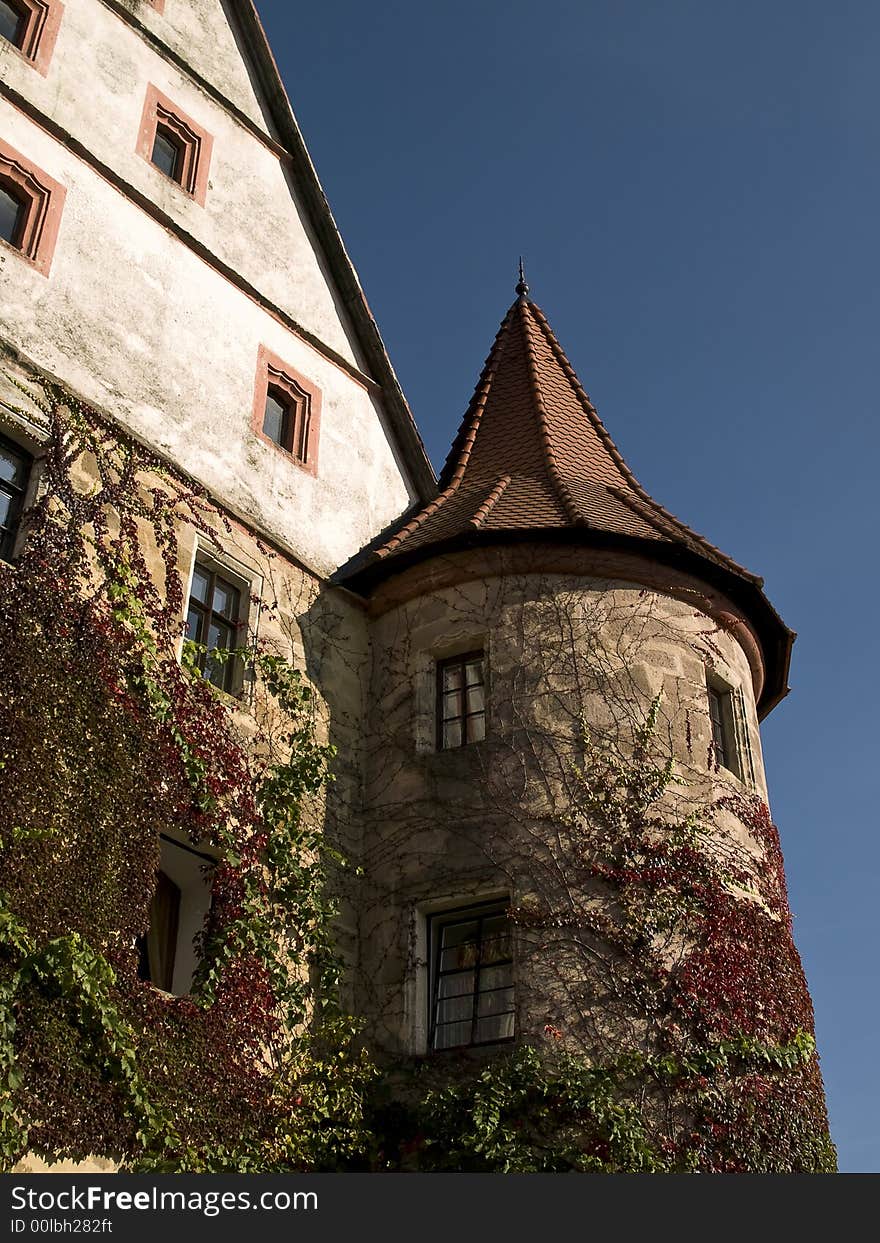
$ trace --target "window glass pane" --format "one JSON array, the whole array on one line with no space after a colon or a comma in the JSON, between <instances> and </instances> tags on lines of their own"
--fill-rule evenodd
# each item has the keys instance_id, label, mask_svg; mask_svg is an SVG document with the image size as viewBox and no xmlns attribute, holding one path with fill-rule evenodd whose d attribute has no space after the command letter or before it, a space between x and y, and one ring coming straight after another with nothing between
<instances>
[{"instance_id":1,"label":"window glass pane","mask_svg":"<svg viewBox=\"0 0 880 1243\"><path fill-rule=\"evenodd\" d=\"M203 604L207 604L209 584L209 575L204 571L197 567L195 567L190 594L193 599Z\"/></svg>"},{"instance_id":2,"label":"window glass pane","mask_svg":"<svg viewBox=\"0 0 880 1243\"><path fill-rule=\"evenodd\" d=\"M488 1043L511 1039L514 1033L514 1017L513 1013L481 1018L475 1023L474 1039L475 1043Z\"/></svg>"},{"instance_id":3,"label":"window glass pane","mask_svg":"<svg viewBox=\"0 0 880 1243\"><path fill-rule=\"evenodd\" d=\"M468 686L482 684L483 680L483 663L481 659L473 662L468 662L466 666L466 677Z\"/></svg>"},{"instance_id":4,"label":"window glass pane","mask_svg":"<svg viewBox=\"0 0 880 1243\"><path fill-rule=\"evenodd\" d=\"M186 633L186 637L195 643L200 641L199 634L202 615L197 609L191 606L187 614Z\"/></svg>"},{"instance_id":5,"label":"window glass pane","mask_svg":"<svg viewBox=\"0 0 880 1243\"><path fill-rule=\"evenodd\" d=\"M498 1016L509 1013L513 1008L513 987L509 987L480 994L478 998L478 1018Z\"/></svg>"},{"instance_id":6,"label":"window glass pane","mask_svg":"<svg viewBox=\"0 0 880 1243\"><path fill-rule=\"evenodd\" d=\"M467 1021L438 1024L436 1030L434 1044L435 1049L440 1050L471 1044L472 1022L469 1017Z\"/></svg>"},{"instance_id":7,"label":"window glass pane","mask_svg":"<svg viewBox=\"0 0 880 1243\"><path fill-rule=\"evenodd\" d=\"M0 525L6 527L9 522L11 512L14 498L4 492L0 491Z\"/></svg>"},{"instance_id":8,"label":"window glass pane","mask_svg":"<svg viewBox=\"0 0 880 1243\"><path fill-rule=\"evenodd\" d=\"M468 741L474 742L483 740L486 736L485 715L480 715L468 719Z\"/></svg>"},{"instance_id":9,"label":"window glass pane","mask_svg":"<svg viewBox=\"0 0 880 1243\"><path fill-rule=\"evenodd\" d=\"M289 411L288 406L280 400L276 394L271 391L267 395L263 425L263 433L282 447L288 447Z\"/></svg>"},{"instance_id":10,"label":"window glass pane","mask_svg":"<svg viewBox=\"0 0 880 1243\"><path fill-rule=\"evenodd\" d=\"M484 690L482 684L479 685L469 686L466 693L466 699L467 705L466 709L469 714L479 712L483 712L485 707Z\"/></svg>"},{"instance_id":11,"label":"window glass pane","mask_svg":"<svg viewBox=\"0 0 880 1243\"><path fill-rule=\"evenodd\" d=\"M512 963L508 963L498 966L483 967L480 972L479 981L479 989L481 993L499 989L504 989L512 986L513 970Z\"/></svg>"},{"instance_id":12,"label":"window glass pane","mask_svg":"<svg viewBox=\"0 0 880 1243\"><path fill-rule=\"evenodd\" d=\"M156 131L151 159L155 166L173 180L179 180L179 168L181 153L181 145L169 132L160 127Z\"/></svg>"},{"instance_id":13,"label":"window glass pane","mask_svg":"<svg viewBox=\"0 0 880 1243\"><path fill-rule=\"evenodd\" d=\"M5 241L13 245L18 245L20 232L20 227L24 212L24 205L22 199L8 186L0 184L0 236Z\"/></svg>"},{"instance_id":14,"label":"window glass pane","mask_svg":"<svg viewBox=\"0 0 880 1243\"><path fill-rule=\"evenodd\" d=\"M208 625L206 642L209 649L228 649L234 647L234 633L232 628L212 618Z\"/></svg>"},{"instance_id":15,"label":"window glass pane","mask_svg":"<svg viewBox=\"0 0 880 1243\"><path fill-rule=\"evenodd\" d=\"M443 749L458 747L461 746L462 732L462 726L461 721L445 722L443 728Z\"/></svg>"},{"instance_id":16,"label":"window glass pane","mask_svg":"<svg viewBox=\"0 0 880 1243\"><path fill-rule=\"evenodd\" d=\"M20 47L25 27L24 15L21 9L7 0L0 0L0 35L12 42L15 46Z\"/></svg>"},{"instance_id":17,"label":"window glass pane","mask_svg":"<svg viewBox=\"0 0 880 1243\"><path fill-rule=\"evenodd\" d=\"M24 456L0 444L0 481L12 484L19 489L24 488L27 460Z\"/></svg>"},{"instance_id":18,"label":"window glass pane","mask_svg":"<svg viewBox=\"0 0 880 1243\"><path fill-rule=\"evenodd\" d=\"M239 593L237 589L222 580L217 579L215 583L213 606L214 611L233 620L237 619Z\"/></svg>"},{"instance_id":19,"label":"window glass pane","mask_svg":"<svg viewBox=\"0 0 880 1243\"><path fill-rule=\"evenodd\" d=\"M439 980L439 997L442 1003L453 998L467 997L471 1006L474 989L474 972L470 970L457 972L442 976Z\"/></svg>"},{"instance_id":20,"label":"window glass pane","mask_svg":"<svg viewBox=\"0 0 880 1243\"><path fill-rule=\"evenodd\" d=\"M443 700L443 716L444 720L448 720L462 716L462 700L461 691L455 690L453 691L444 693Z\"/></svg>"},{"instance_id":21,"label":"window glass pane","mask_svg":"<svg viewBox=\"0 0 880 1243\"><path fill-rule=\"evenodd\" d=\"M461 686L462 678L462 670L460 665L450 665L443 668L443 688L444 692L454 690Z\"/></svg>"}]
</instances>

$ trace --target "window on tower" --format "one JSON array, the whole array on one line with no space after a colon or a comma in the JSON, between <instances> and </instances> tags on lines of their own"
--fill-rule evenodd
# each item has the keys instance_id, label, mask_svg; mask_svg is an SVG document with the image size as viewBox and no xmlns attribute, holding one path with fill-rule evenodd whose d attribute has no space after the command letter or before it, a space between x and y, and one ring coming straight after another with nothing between
<instances>
[{"instance_id":1,"label":"window on tower","mask_svg":"<svg viewBox=\"0 0 880 1243\"><path fill-rule=\"evenodd\" d=\"M512 1040L514 1035L514 996L512 934L506 903L489 902L429 916L430 982L429 1048L437 1051L463 1047L495 1044Z\"/></svg>"},{"instance_id":2,"label":"window on tower","mask_svg":"<svg viewBox=\"0 0 880 1243\"><path fill-rule=\"evenodd\" d=\"M742 773L738 750L734 697L731 689L720 682L713 680L707 686L709 713L711 725L713 758L715 765L724 768L741 778Z\"/></svg>"},{"instance_id":3,"label":"window on tower","mask_svg":"<svg viewBox=\"0 0 880 1243\"><path fill-rule=\"evenodd\" d=\"M484 652L472 652L439 661L437 667L437 750L453 749L483 740L486 736L485 664Z\"/></svg>"}]
</instances>

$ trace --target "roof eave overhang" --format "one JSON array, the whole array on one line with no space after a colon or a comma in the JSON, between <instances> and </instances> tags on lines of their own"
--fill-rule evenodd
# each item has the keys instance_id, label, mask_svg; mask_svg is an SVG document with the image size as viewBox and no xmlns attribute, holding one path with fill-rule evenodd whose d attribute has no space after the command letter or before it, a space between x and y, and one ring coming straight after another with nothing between
<instances>
[{"instance_id":1,"label":"roof eave overhang","mask_svg":"<svg viewBox=\"0 0 880 1243\"><path fill-rule=\"evenodd\" d=\"M230 5L257 76L259 85L269 108L277 139L289 154L296 177L298 191L310 225L327 261L331 275L352 324L370 374L381 388L392 424L391 431L413 487L420 499L427 500L436 495L436 478L414 420L347 252L297 123L273 54L253 0L233 0Z\"/></svg>"},{"instance_id":2,"label":"roof eave overhang","mask_svg":"<svg viewBox=\"0 0 880 1243\"><path fill-rule=\"evenodd\" d=\"M443 541L396 553L390 557L365 560L359 557L338 571L335 581L367 599L383 583L419 563L456 552L483 547L520 544L537 541L626 551L687 573L724 595L741 610L759 640L764 666L764 685L756 707L760 721L789 693L788 679L795 633L785 625L755 580L745 578L682 545L644 539L586 528L572 527L463 533Z\"/></svg>"}]
</instances>

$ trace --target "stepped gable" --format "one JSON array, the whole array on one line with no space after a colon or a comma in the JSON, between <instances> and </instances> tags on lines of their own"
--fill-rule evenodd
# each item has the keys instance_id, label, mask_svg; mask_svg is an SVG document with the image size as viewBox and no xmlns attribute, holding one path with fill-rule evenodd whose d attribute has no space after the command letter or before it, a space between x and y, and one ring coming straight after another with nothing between
<instances>
[{"instance_id":1,"label":"stepped gable","mask_svg":"<svg viewBox=\"0 0 880 1243\"><path fill-rule=\"evenodd\" d=\"M416 560L476 544L528 539L529 535L608 547L625 545L666 564L678 565L722 590L743 606L759 632L769 665L777 665L775 680L770 669L761 705L765 712L786 693L792 633L785 627L761 591L764 581L731 559L653 500L635 479L606 430L540 308L527 297L527 287L521 282L519 295L504 318L439 479L439 495L406 514L339 574L338 579L361 592Z\"/></svg>"}]
</instances>

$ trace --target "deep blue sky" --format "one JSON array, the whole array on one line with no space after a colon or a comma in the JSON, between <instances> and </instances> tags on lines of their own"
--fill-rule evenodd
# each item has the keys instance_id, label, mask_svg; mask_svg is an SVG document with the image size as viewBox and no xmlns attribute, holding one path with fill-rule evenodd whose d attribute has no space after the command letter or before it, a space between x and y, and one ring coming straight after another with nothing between
<instances>
[{"instance_id":1,"label":"deep blue sky","mask_svg":"<svg viewBox=\"0 0 880 1243\"><path fill-rule=\"evenodd\" d=\"M513 297L517 255L525 254L530 286L633 471L654 497L766 580L766 591L797 632L790 697L764 722L763 737L774 815L781 827L797 938L812 990L833 1130L843 1171L880 1171L880 1095L878 1091L877 894L880 872L877 803L877 519L880 158L880 8L875 2L648 0L436 0L432 3L330 0L316 6L259 0L259 6L309 148L435 466L440 467L501 318Z\"/></svg>"}]
</instances>

